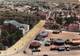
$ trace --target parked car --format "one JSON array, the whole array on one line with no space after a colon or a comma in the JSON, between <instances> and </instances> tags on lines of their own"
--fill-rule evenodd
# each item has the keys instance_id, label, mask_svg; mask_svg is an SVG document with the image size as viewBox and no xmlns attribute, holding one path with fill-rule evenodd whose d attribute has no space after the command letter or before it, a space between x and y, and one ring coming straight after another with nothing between
<instances>
[{"instance_id":1,"label":"parked car","mask_svg":"<svg viewBox=\"0 0 80 56\"><path fill-rule=\"evenodd\" d=\"M51 45L50 41L46 41L45 44L45 46L50 46Z\"/></svg>"},{"instance_id":2,"label":"parked car","mask_svg":"<svg viewBox=\"0 0 80 56\"><path fill-rule=\"evenodd\" d=\"M62 31L60 30L53 30L52 34L53 33L54 34L58 34Z\"/></svg>"},{"instance_id":3,"label":"parked car","mask_svg":"<svg viewBox=\"0 0 80 56\"><path fill-rule=\"evenodd\" d=\"M67 49L64 47L60 47L59 46L58 51L65 51Z\"/></svg>"},{"instance_id":4,"label":"parked car","mask_svg":"<svg viewBox=\"0 0 80 56\"><path fill-rule=\"evenodd\" d=\"M44 38L48 36L48 32L44 31L43 31L38 34Z\"/></svg>"},{"instance_id":5,"label":"parked car","mask_svg":"<svg viewBox=\"0 0 80 56\"><path fill-rule=\"evenodd\" d=\"M65 43L65 41L61 39L57 39L55 40L54 41L54 45L64 45Z\"/></svg>"},{"instance_id":6,"label":"parked car","mask_svg":"<svg viewBox=\"0 0 80 56\"><path fill-rule=\"evenodd\" d=\"M32 52L40 52L40 50L36 49L32 49Z\"/></svg>"}]
</instances>

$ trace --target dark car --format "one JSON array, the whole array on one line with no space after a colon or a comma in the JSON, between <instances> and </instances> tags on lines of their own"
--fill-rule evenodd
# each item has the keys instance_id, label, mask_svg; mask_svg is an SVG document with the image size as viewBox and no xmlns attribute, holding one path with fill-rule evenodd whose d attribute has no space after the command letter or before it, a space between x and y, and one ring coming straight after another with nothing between
<instances>
[{"instance_id":1,"label":"dark car","mask_svg":"<svg viewBox=\"0 0 80 56\"><path fill-rule=\"evenodd\" d=\"M61 39L57 39L55 40L54 41L54 45L64 45L65 43L65 41Z\"/></svg>"},{"instance_id":2,"label":"dark car","mask_svg":"<svg viewBox=\"0 0 80 56\"><path fill-rule=\"evenodd\" d=\"M70 49L73 50L80 50L80 46L71 46Z\"/></svg>"}]
</instances>

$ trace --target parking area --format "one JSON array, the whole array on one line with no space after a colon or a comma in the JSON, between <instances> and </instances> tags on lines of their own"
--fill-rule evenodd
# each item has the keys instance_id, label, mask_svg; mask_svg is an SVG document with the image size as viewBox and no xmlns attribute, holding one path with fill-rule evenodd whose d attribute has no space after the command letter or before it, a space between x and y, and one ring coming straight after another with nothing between
<instances>
[{"instance_id":1,"label":"parking area","mask_svg":"<svg viewBox=\"0 0 80 56\"><path fill-rule=\"evenodd\" d=\"M48 41L52 39L61 39L65 40L68 39L72 39L79 38L80 36L80 35L74 32L70 32L64 31L62 32L61 32L58 34L54 34L51 32L47 32L48 34L45 38L45 39L40 41L38 40L41 44L41 45L38 49L39 51L32 52L32 54L30 55L37 56L79 56L80 54L80 50L63 50L65 51L57 50L59 51L55 50L51 50L51 48L59 47L60 46L55 45L50 45L52 44L48 45L50 44L45 41ZM66 44L62 45L60 47L64 47L65 45ZM47 45L44 44L47 43ZM31 49L30 48L30 50L31 50Z\"/></svg>"}]
</instances>

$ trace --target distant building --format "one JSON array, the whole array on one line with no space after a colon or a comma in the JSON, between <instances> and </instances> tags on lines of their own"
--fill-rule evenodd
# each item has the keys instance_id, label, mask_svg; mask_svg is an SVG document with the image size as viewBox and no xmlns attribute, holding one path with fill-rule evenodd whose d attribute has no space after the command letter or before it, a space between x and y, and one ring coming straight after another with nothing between
<instances>
[{"instance_id":1,"label":"distant building","mask_svg":"<svg viewBox=\"0 0 80 56\"><path fill-rule=\"evenodd\" d=\"M15 26L17 27L15 28L18 28L23 31L23 35L29 31L29 25L25 24L22 24L14 20L6 20L5 19L4 24L11 24Z\"/></svg>"},{"instance_id":2,"label":"distant building","mask_svg":"<svg viewBox=\"0 0 80 56\"><path fill-rule=\"evenodd\" d=\"M74 31L72 32L76 31L79 31L79 24L70 24L68 27L69 32L70 31Z\"/></svg>"}]
</instances>

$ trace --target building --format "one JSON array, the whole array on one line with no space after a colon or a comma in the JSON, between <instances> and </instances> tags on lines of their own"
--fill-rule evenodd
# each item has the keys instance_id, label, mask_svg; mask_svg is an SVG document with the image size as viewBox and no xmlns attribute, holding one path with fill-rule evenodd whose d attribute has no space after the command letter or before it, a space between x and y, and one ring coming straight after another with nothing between
<instances>
[{"instance_id":1,"label":"building","mask_svg":"<svg viewBox=\"0 0 80 56\"><path fill-rule=\"evenodd\" d=\"M15 26L17 27L15 28L18 28L23 31L23 35L29 31L29 25L20 23L14 20L6 20L5 19L4 24L11 24Z\"/></svg>"}]
</instances>

